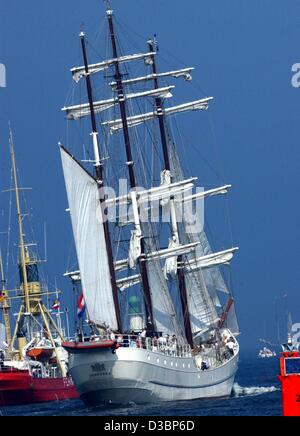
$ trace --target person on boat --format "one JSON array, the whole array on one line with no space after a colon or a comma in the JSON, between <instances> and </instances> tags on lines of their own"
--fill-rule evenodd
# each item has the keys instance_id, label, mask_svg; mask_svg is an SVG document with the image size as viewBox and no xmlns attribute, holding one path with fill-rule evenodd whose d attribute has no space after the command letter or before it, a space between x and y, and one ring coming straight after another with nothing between
<instances>
[{"instance_id":1,"label":"person on boat","mask_svg":"<svg viewBox=\"0 0 300 436\"><path fill-rule=\"evenodd\" d=\"M231 338L227 341L226 346L227 349L233 357L234 354L235 352L235 343L233 338Z\"/></svg>"},{"instance_id":2,"label":"person on boat","mask_svg":"<svg viewBox=\"0 0 300 436\"><path fill-rule=\"evenodd\" d=\"M141 332L140 337L140 339L142 347L142 348L146 348L146 341L147 333L147 329L145 329Z\"/></svg>"},{"instance_id":3,"label":"person on boat","mask_svg":"<svg viewBox=\"0 0 300 436\"><path fill-rule=\"evenodd\" d=\"M209 368L209 366L207 362L206 361L202 361L201 366L201 370L204 371L208 370Z\"/></svg>"},{"instance_id":4,"label":"person on boat","mask_svg":"<svg viewBox=\"0 0 300 436\"><path fill-rule=\"evenodd\" d=\"M2 370L4 367L5 354L4 350L0 349L0 369Z\"/></svg>"}]
</instances>

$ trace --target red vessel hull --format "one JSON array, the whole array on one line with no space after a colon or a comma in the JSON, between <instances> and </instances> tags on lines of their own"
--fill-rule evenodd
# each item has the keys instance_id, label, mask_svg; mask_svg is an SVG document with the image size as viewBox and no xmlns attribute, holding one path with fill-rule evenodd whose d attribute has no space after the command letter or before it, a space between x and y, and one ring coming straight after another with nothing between
<instances>
[{"instance_id":1,"label":"red vessel hull","mask_svg":"<svg viewBox=\"0 0 300 436\"><path fill-rule=\"evenodd\" d=\"M31 382L32 378L28 371L20 371L8 369L4 371L0 371L0 406L8 406L20 404L26 404L30 403L31 395Z\"/></svg>"},{"instance_id":2,"label":"red vessel hull","mask_svg":"<svg viewBox=\"0 0 300 436\"><path fill-rule=\"evenodd\" d=\"M0 407L29 404L57 401L61 401L78 398L79 396L73 383L71 378L58 378L36 379L31 376L28 371L22 371L6 370L4 371L0 371Z\"/></svg>"},{"instance_id":3,"label":"red vessel hull","mask_svg":"<svg viewBox=\"0 0 300 436\"><path fill-rule=\"evenodd\" d=\"M282 387L282 399L283 415L287 417L290 416L300 416L300 373L290 374L286 371L286 360L299 360L300 356L300 352L293 352L289 353L283 353L280 359L280 363L281 373L278 377L281 383Z\"/></svg>"},{"instance_id":4,"label":"red vessel hull","mask_svg":"<svg viewBox=\"0 0 300 436\"><path fill-rule=\"evenodd\" d=\"M62 401L79 398L78 394L71 378L50 378L48 379L32 379L31 392L32 390L32 403L36 403L56 401Z\"/></svg>"}]
</instances>

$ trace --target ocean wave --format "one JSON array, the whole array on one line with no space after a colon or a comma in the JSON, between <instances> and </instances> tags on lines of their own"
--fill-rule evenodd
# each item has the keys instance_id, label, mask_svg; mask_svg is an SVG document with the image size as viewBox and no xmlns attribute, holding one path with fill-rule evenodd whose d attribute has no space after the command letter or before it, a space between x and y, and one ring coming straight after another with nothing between
<instances>
[{"instance_id":1,"label":"ocean wave","mask_svg":"<svg viewBox=\"0 0 300 436\"><path fill-rule=\"evenodd\" d=\"M242 387L237 383L235 383L233 389L233 395L236 397L251 396L255 396L262 395L278 391L279 389L274 386L268 387Z\"/></svg>"}]
</instances>

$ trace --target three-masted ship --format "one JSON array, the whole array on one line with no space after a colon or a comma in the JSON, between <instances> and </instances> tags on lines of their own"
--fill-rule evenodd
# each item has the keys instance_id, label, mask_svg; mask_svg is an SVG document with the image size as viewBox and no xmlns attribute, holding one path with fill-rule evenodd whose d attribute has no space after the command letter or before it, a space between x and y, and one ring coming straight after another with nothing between
<instances>
[{"instance_id":1,"label":"three-masted ship","mask_svg":"<svg viewBox=\"0 0 300 436\"><path fill-rule=\"evenodd\" d=\"M141 403L230 396L238 366L239 345L237 339L239 331L233 298L222 276L221 267L230 263L237 248L213 252L204 229L195 225L194 204L209 197L226 194L231 185L195 192L196 178L185 178L170 124L173 115L190 111L207 110L212 96L176 106L167 106L166 99L172 97L173 85L161 86L161 81L182 78L191 82L193 67L159 73L157 61L157 47L155 39L148 40L146 52L131 55L120 53L113 11L109 6L106 11L111 59L89 64L86 33L79 33L84 66L71 69L77 87L81 82L86 88L88 102L64 107L63 110L69 120L82 120L90 118L92 128L91 137L92 158L80 161L62 144L60 148L79 269L70 275L81 281L86 304L88 321L95 334L63 345L70 354L69 368L81 398L89 405L95 406L107 403ZM145 61L146 73L131 78L129 66ZM110 98L95 98L102 74ZM117 195L111 195L110 188L116 185L122 177L129 186ZM219 293L225 296L223 305ZM169 220L161 222L166 214Z\"/></svg>"},{"instance_id":2,"label":"three-masted ship","mask_svg":"<svg viewBox=\"0 0 300 436\"><path fill-rule=\"evenodd\" d=\"M64 338L61 329L44 303L45 299L57 294L56 292L50 293L40 282L39 261L33 250L34 245L25 241L23 225L24 215L21 210L20 192L22 188L19 187L12 133L10 133L10 147L14 185L13 190L15 194L19 233L19 253L18 270L20 278L20 287L14 291L7 291L2 258L0 263L1 277L0 308L5 328L5 344L0 344L0 407L7 406L63 400L78 398L78 394L71 378L68 373L68 356L62 345ZM11 312L12 308L19 309L13 332Z\"/></svg>"}]
</instances>

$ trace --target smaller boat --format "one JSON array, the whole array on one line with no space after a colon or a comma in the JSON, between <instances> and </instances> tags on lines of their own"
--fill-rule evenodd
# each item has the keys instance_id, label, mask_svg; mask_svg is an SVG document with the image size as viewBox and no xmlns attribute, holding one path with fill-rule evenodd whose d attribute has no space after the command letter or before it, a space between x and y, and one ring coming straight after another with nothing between
<instances>
[{"instance_id":1,"label":"smaller boat","mask_svg":"<svg viewBox=\"0 0 300 436\"><path fill-rule=\"evenodd\" d=\"M44 344L42 343L32 347L28 350L26 354L30 359L35 360L41 362L46 362L50 360L54 354L55 351L53 346L51 344Z\"/></svg>"},{"instance_id":2,"label":"smaller boat","mask_svg":"<svg viewBox=\"0 0 300 436\"><path fill-rule=\"evenodd\" d=\"M281 383L282 389L282 398L283 416L300 416L300 359L299 344L294 343L290 335L287 342L287 343L282 345L282 352L280 356L280 374L278 378Z\"/></svg>"},{"instance_id":3,"label":"smaller boat","mask_svg":"<svg viewBox=\"0 0 300 436\"><path fill-rule=\"evenodd\" d=\"M48 289L44 288L40 280L39 269L40 262L32 249L33 244L27 244L24 239L23 220L24 215L21 210L17 172L12 135L10 131L10 146L14 179L14 189L16 196L16 202L20 242L20 256L18 262L20 281L14 297L15 305L19 310L15 325L13 335L11 329L10 310L12 306L10 292L6 290L2 258L0 252L0 277L2 286L0 288L0 310L4 323L5 338L0 343L0 407L54 401L61 401L78 398L78 394L68 370L68 355L62 347L63 336L60 319L58 315L58 326L44 303L45 298L50 296ZM57 300L53 306L54 310L59 311L59 303ZM58 291L54 293L57 297Z\"/></svg>"},{"instance_id":4,"label":"smaller boat","mask_svg":"<svg viewBox=\"0 0 300 436\"><path fill-rule=\"evenodd\" d=\"M258 357L262 359L264 359L269 358L276 357L276 352L271 350L266 347L265 347L259 351Z\"/></svg>"}]
</instances>

